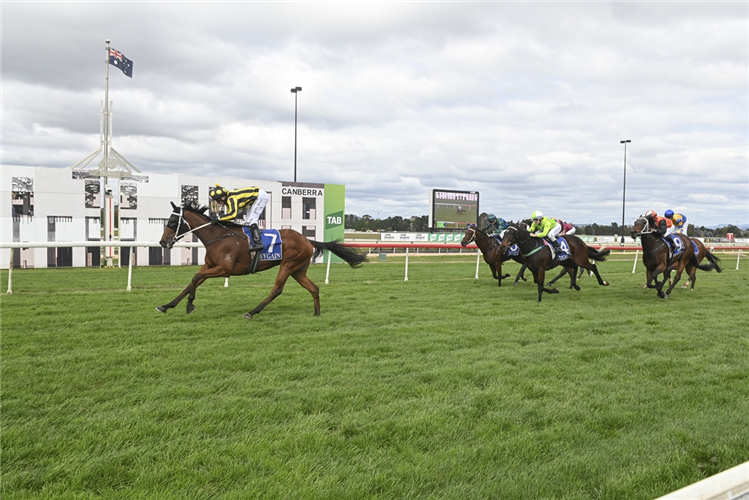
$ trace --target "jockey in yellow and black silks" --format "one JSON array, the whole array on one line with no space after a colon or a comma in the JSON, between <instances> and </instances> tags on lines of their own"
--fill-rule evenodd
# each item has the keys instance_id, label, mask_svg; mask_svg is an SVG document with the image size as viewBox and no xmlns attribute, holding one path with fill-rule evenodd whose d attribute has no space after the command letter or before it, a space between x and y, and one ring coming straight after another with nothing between
<instances>
[{"instance_id":1,"label":"jockey in yellow and black silks","mask_svg":"<svg viewBox=\"0 0 749 500\"><path fill-rule=\"evenodd\" d=\"M224 205L225 209L225 215L218 217L218 211L212 205L211 216L212 222L229 222L233 221L239 217L240 211L251 205L244 218L244 224L250 227L252 235L252 250L260 250L263 248L257 223L259 218L269 199L267 192L258 187L249 187L230 191L217 184L215 188L212 188L209 192L210 199L217 204Z\"/></svg>"}]
</instances>

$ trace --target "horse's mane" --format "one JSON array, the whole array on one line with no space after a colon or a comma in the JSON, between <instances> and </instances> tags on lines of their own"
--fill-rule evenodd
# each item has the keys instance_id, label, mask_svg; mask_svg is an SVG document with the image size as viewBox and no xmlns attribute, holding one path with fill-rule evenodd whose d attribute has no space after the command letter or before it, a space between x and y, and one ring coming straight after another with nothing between
<instances>
[{"instance_id":1,"label":"horse's mane","mask_svg":"<svg viewBox=\"0 0 749 500\"><path fill-rule=\"evenodd\" d=\"M183 208L186 210L203 215L205 215L205 211L209 208L204 205L200 205L197 201L193 200L189 200L184 203Z\"/></svg>"}]
</instances>

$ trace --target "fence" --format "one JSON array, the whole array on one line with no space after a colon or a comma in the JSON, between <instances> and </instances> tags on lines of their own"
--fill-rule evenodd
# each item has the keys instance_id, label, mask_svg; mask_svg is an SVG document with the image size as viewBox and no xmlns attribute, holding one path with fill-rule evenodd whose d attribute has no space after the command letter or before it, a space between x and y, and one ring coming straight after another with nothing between
<instances>
[{"instance_id":1,"label":"fence","mask_svg":"<svg viewBox=\"0 0 749 500\"><path fill-rule=\"evenodd\" d=\"M475 278L478 279L481 259L481 252L475 244L471 244L464 247L459 244L437 243L383 243L351 242L344 245L356 248L367 249L369 254L373 253L373 249L381 250L388 249L405 249L405 274L404 281L408 281L409 250L432 249L444 250L447 254L451 250L457 250L460 254L465 250L476 251L477 258ZM86 241L84 242L0 242L0 248L4 249L27 248L57 248L102 246L109 247L142 248L157 247L161 248L161 244L154 242L133 242L111 241L105 243L100 241ZM743 251L749 250L749 247L719 246L708 247L710 251L737 251L736 269L738 270ZM635 273L641 247L608 247L614 252L624 254L635 251L632 273ZM6 293L12 294L13 257L13 253L11 250L8 277L8 288ZM174 245L175 248L194 248L203 246L202 242L179 242ZM130 258L128 265L128 276L127 291L132 291L132 264L134 259ZM331 258L328 251L325 283L329 284ZM592 248L601 249L601 245L588 245ZM224 284L228 287L228 277Z\"/></svg>"}]
</instances>

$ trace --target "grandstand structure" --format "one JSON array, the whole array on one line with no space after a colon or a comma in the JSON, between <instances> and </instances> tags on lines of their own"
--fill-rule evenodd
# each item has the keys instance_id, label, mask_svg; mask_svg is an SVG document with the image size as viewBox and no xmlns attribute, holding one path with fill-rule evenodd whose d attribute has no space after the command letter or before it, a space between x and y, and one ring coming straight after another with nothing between
<instances>
[{"instance_id":1,"label":"grandstand structure","mask_svg":"<svg viewBox=\"0 0 749 500\"><path fill-rule=\"evenodd\" d=\"M135 173L129 178L109 179L109 185L102 183L100 179L74 169L2 165L0 177L0 216L2 220L0 239L3 243L33 243L54 242L54 246L42 247L3 248L0 252L0 267L8 269L13 254L13 267L23 268L70 267L98 267L109 263L119 266L130 265L130 248L123 245L105 246L103 220L111 222L113 241L125 242L134 241L158 242L172 210L170 202L180 205L191 199L203 205L208 205L208 190L217 183L229 189L258 186L269 193L270 199L259 221L261 228L294 229L311 239L330 241L344 237L345 186L336 184L290 182L231 177L212 177L176 174L161 174ZM184 265L202 262L205 249L196 247L167 250L157 247L136 249L133 265ZM88 247L64 247L60 242L92 242Z\"/></svg>"}]
</instances>

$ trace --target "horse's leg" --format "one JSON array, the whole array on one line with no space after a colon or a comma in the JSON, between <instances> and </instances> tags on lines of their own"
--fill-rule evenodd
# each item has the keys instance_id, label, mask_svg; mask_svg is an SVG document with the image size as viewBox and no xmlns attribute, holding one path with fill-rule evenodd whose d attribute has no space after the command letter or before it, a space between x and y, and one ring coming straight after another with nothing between
<instances>
[{"instance_id":1,"label":"horse's leg","mask_svg":"<svg viewBox=\"0 0 749 500\"><path fill-rule=\"evenodd\" d=\"M559 293L559 290L555 288L547 288L544 286L545 274L545 266L543 266L538 269L535 276L538 287L538 302L541 302L541 299L543 292L550 293Z\"/></svg>"},{"instance_id":2,"label":"horse's leg","mask_svg":"<svg viewBox=\"0 0 749 500\"><path fill-rule=\"evenodd\" d=\"M245 314L244 317L248 319L252 319L254 315L258 314L260 312L272 301L283 292L284 286L290 274L289 267L281 266L273 287L269 295L257 306L251 311Z\"/></svg>"},{"instance_id":3,"label":"horse's leg","mask_svg":"<svg viewBox=\"0 0 749 500\"><path fill-rule=\"evenodd\" d=\"M291 275L299 284L310 292L313 298L314 302L314 316L319 316L320 314L319 287L312 282L309 278L306 273L308 266L304 266L306 267L295 272Z\"/></svg>"},{"instance_id":4,"label":"horse's leg","mask_svg":"<svg viewBox=\"0 0 749 500\"><path fill-rule=\"evenodd\" d=\"M557 281L563 276L568 273L568 268L563 268L559 275L552 279L547 285L550 286L554 284Z\"/></svg>"},{"instance_id":5,"label":"horse's leg","mask_svg":"<svg viewBox=\"0 0 749 500\"><path fill-rule=\"evenodd\" d=\"M592 271L598 281L599 285L604 286L609 286L609 282L603 280L598 270L597 266L595 262L594 261L591 265L591 269L588 271Z\"/></svg>"},{"instance_id":6,"label":"horse's leg","mask_svg":"<svg viewBox=\"0 0 749 500\"><path fill-rule=\"evenodd\" d=\"M527 264L522 264L521 268L517 275L513 285L517 286L519 282L520 279L524 280L522 281L527 281L525 277L524 278L524 273L527 268Z\"/></svg>"},{"instance_id":7,"label":"horse's leg","mask_svg":"<svg viewBox=\"0 0 749 500\"><path fill-rule=\"evenodd\" d=\"M173 308L189 294L191 295L190 304L194 298L195 293L195 289L203 280L199 279L206 274L211 268L205 263L198 272L194 275L189 285L173 300L169 303L156 308L159 312L165 313L169 309ZM192 312L193 307L187 312Z\"/></svg>"},{"instance_id":8,"label":"horse's leg","mask_svg":"<svg viewBox=\"0 0 749 500\"><path fill-rule=\"evenodd\" d=\"M574 289L580 292L580 286L576 284L577 276L578 265L574 263L574 266L571 266L564 269L563 272L566 272L570 274L570 289Z\"/></svg>"},{"instance_id":9,"label":"horse's leg","mask_svg":"<svg viewBox=\"0 0 749 500\"><path fill-rule=\"evenodd\" d=\"M681 275L684 269L684 265L680 265L677 270L676 273L675 277L673 281L665 293L665 297L663 298L668 298L673 289L679 281L681 277ZM670 277L670 272L669 274L669 279Z\"/></svg>"}]
</instances>

